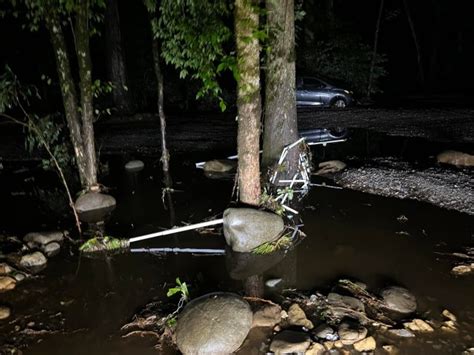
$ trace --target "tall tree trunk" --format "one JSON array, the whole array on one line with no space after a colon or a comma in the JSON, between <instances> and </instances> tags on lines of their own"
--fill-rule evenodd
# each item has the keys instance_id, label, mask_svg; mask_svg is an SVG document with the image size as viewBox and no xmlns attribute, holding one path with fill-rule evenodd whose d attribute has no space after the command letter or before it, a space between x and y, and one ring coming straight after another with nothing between
<instances>
[{"instance_id":1,"label":"tall tree trunk","mask_svg":"<svg viewBox=\"0 0 474 355\"><path fill-rule=\"evenodd\" d=\"M298 133L295 88L295 42L294 19L294 0L267 0L266 4L267 12L267 23L270 32L268 42L270 50L267 54L265 98L265 114L263 148L262 165L268 167L277 161L284 147L296 141L299 137Z\"/></svg>"},{"instance_id":2,"label":"tall tree trunk","mask_svg":"<svg viewBox=\"0 0 474 355\"><path fill-rule=\"evenodd\" d=\"M115 106L119 112L128 113L131 111L131 107L130 96L127 87L127 75L124 56L122 46L122 42L120 26L120 20L117 0L107 0L107 5L105 15L105 36L107 59L108 63L107 68L109 80L113 83L114 87L112 93Z\"/></svg>"},{"instance_id":3,"label":"tall tree trunk","mask_svg":"<svg viewBox=\"0 0 474 355\"><path fill-rule=\"evenodd\" d=\"M78 100L74 82L71 73L70 62L66 44L60 21L55 10L53 8L46 17L46 23L53 49L64 107L66 120L68 127L78 169L81 185L86 187L87 183L87 170L86 153L84 149L82 134L81 121L78 109Z\"/></svg>"},{"instance_id":4,"label":"tall tree trunk","mask_svg":"<svg viewBox=\"0 0 474 355\"><path fill-rule=\"evenodd\" d=\"M160 122L161 144L162 155L161 156L162 167L165 174L165 183L166 187L171 187L171 180L168 173L168 178L166 178L167 172L169 172L169 161L170 157L166 142L166 119L164 111L164 92L163 77L160 65L160 51L159 44L157 39L152 39L152 50L154 66L154 69L157 81L157 86L158 98L157 103Z\"/></svg>"},{"instance_id":5,"label":"tall tree trunk","mask_svg":"<svg viewBox=\"0 0 474 355\"><path fill-rule=\"evenodd\" d=\"M376 25L374 38L374 42L373 51L370 69L369 73L368 84L367 93L367 97L369 100L371 95L372 89L373 75L376 59L377 54L378 40L381 21L384 5L384 0L380 0L380 4L379 9Z\"/></svg>"},{"instance_id":6,"label":"tall tree trunk","mask_svg":"<svg viewBox=\"0 0 474 355\"><path fill-rule=\"evenodd\" d=\"M87 0L79 3L76 18L75 35L76 33L76 50L79 70L81 101L80 105L81 109L83 142L86 156L86 186L88 190L97 185L97 172L96 157L94 135L93 119L94 115L93 108L92 77L91 73L92 69L89 47L89 28L88 23L89 1Z\"/></svg>"},{"instance_id":7,"label":"tall tree trunk","mask_svg":"<svg viewBox=\"0 0 474 355\"><path fill-rule=\"evenodd\" d=\"M424 86L425 82L424 77L424 73L422 60L421 51L417 37L415 29L414 24L408 5L407 0L403 0L403 4L409 25L413 40L415 45L417 57L418 73L419 80L422 86Z\"/></svg>"},{"instance_id":8,"label":"tall tree trunk","mask_svg":"<svg viewBox=\"0 0 474 355\"><path fill-rule=\"evenodd\" d=\"M259 62L260 47L259 42L254 33L259 27L258 0L235 0L235 25L237 56L237 66L239 74L237 85L238 129L238 172L240 201L247 204L258 205L260 194L260 168L259 145L261 110L260 85L260 67Z\"/></svg>"}]
</instances>

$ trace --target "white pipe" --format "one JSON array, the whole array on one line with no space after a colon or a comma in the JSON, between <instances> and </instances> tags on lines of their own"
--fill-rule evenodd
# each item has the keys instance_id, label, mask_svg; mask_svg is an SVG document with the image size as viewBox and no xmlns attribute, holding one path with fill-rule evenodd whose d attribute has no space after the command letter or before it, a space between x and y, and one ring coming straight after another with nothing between
<instances>
[{"instance_id":1,"label":"white pipe","mask_svg":"<svg viewBox=\"0 0 474 355\"><path fill-rule=\"evenodd\" d=\"M210 249L188 248L135 248L130 250L130 252L135 253L142 253L146 252L151 253L193 253L222 255L226 254L224 249Z\"/></svg>"},{"instance_id":2,"label":"white pipe","mask_svg":"<svg viewBox=\"0 0 474 355\"><path fill-rule=\"evenodd\" d=\"M199 223L171 229L159 232L157 232L141 236L134 237L129 239L129 244L134 242L153 238L182 232L186 231L200 228L223 223L223 218L215 220L204 222Z\"/></svg>"}]
</instances>

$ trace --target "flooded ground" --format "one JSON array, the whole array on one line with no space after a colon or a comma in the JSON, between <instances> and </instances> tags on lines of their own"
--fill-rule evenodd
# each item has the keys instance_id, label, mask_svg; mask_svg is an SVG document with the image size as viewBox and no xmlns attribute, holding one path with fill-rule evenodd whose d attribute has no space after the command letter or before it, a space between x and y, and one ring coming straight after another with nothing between
<instances>
[{"instance_id":1,"label":"flooded ground","mask_svg":"<svg viewBox=\"0 0 474 355\"><path fill-rule=\"evenodd\" d=\"M283 278L283 288L326 291L340 277L362 281L375 291L387 285L401 285L412 291L418 300L420 316L439 319L441 311L446 308L456 314L460 325L458 334L428 335L405 340L377 339L380 343L397 344L403 354L457 354L474 345L474 285L472 277L455 277L451 275L452 261L436 253L459 251L461 247L474 245L474 217L422 203L379 197L353 191L316 187L304 198L300 211L307 237L279 263L261 266L264 279ZM127 340L121 339L120 327L129 321L139 309L152 300L164 300L167 289L173 285L176 277L190 284L191 297L196 297L207 292L227 290L242 293L242 281L233 279L232 261L229 256L198 256L178 254L159 256L146 253L126 253L106 258L90 259L81 257L66 244L60 255L50 259L47 268L36 277L18 284L15 290L0 294L0 303L10 306L13 314L6 320L0 321L0 344L24 345L24 354L154 354L154 338ZM173 195L174 211L163 209L158 159L145 158L146 169L138 173L126 173L123 168L126 161L120 156L109 157L110 177L103 181L117 200L117 209L106 225L107 234L127 238L186 223L196 223L214 215L220 215L231 200L233 181L209 179L193 167L193 160L175 158L172 174L176 191ZM2 218L0 228L5 233L21 237L27 232L46 229L65 228L72 230L72 224L62 222L62 214L68 214L67 206L56 201L53 194L47 195L54 175L8 170L0 175ZM225 248L224 236L204 236L192 231L181 234L139 243L136 247L193 247ZM41 185L44 189L49 205L36 198ZM335 148L325 153L330 158L343 148ZM426 157L431 149L425 147Z\"/></svg>"}]
</instances>

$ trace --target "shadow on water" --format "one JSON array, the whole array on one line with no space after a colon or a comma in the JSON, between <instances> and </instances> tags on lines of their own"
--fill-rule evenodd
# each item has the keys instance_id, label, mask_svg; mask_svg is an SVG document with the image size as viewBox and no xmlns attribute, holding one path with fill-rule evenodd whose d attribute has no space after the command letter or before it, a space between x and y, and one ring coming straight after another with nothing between
<instances>
[{"instance_id":1,"label":"shadow on water","mask_svg":"<svg viewBox=\"0 0 474 355\"><path fill-rule=\"evenodd\" d=\"M449 274L451 264L434 253L454 250L473 243L473 217L419 203L385 198L344 190L314 188L306 198L300 211L307 237L288 254L254 258L250 255L198 256L183 254L154 255L149 253L132 254L126 253L98 259L81 258L78 268L78 258L64 248L61 255L51 259L41 277L19 284L15 290L1 295L3 303L11 305L13 312L10 323L0 323L1 334L7 334L17 325L23 328L32 321L38 325L50 323L65 331L42 337L42 342L33 341L28 348L28 354L151 354L157 352L152 347L153 341L131 342L120 339L120 329L143 305L152 300L165 300L167 288L174 286L176 276L190 284L191 296L196 297L207 292L227 290L242 293L242 279L258 274L262 281L282 278L281 287L308 290L327 290L340 276L363 281L374 291L391 284L404 285L417 296L421 314L439 314L445 307L457 314L465 332L474 334L474 285L471 278L455 278ZM210 216L221 214L228 205L233 185L231 180L208 179L191 167L173 167L175 192L170 195L175 208L171 210L163 207L160 168L144 158L146 169L132 174L124 173L122 157L113 157L110 161L110 178L103 180L117 200L117 208L106 226L106 233L115 237L128 238L169 228L175 222L197 223ZM8 193L7 180L2 181L3 208L11 207L5 215L19 214L0 227L8 232L21 234L32 230L57 227L55 223L43 216L41 211L30 206L31 200L28 196L13 196ZM136 247L226 248L223 236L201 235L193 231L137 243ZM473 344L468 338L441 337L439 342L427 335L416 342L400 342L403 354L457 353ZM397 218L403 214L408 219L401 223ZM18 227L22 219L28 220L25 226Z\"/></svg>"}]
</instances>

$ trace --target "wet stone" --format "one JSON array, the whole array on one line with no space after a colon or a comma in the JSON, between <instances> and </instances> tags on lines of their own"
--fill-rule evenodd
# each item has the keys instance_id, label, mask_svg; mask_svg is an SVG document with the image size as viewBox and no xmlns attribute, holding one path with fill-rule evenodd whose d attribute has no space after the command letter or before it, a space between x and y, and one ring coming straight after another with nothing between
<instances>
[{"instance_id":1,"label":"wet stone","mask_svg":"<svg viewBox=\"0 0 474 355\"><path fill-rule=\"evenodd\" d=\"M323 355L326 351L326 349L322 344L318 343L313 343L307 350L305 353L305 355Z\"/></svg>"},{"instance_id":2,"label":"wet stone","mask_svg":"<svg viewBox=\"0 0 474 355\"><path fill-rule=\"evenodd\" d=\"M3 292L8 291L14 289L16 285L16 281L14 278L7 276L0 276L0 292Z\"/></svg>"},{"instance_id":3,"label":"wet stone","mask_svg":"<svg viewBox=\"0 0 474 355\"><path fill-rule=\"evenodd\" d=\"M47 259L46 258L41 252L37 251L36 252L29 254L23 255L20 260L19 263L21 267L26 269L32 272L38 272L45 268L47 263Z\"/></svg>"},{"instance_id":4,"label":"wet stone","mask_svg":"<svg viewBox=\"0 0 474 355\"><path fill-rule=\"evenodd\" d=\"M140 160L134 160L127 162L125 165L125 170L129 172L138 172L144 169L144 162Z\"/></svg>"},{"instance_id":5,"label":"wet stone","mask_svg":"<svg viewBox=\"0 0 474 355\"><path fill-rule=\"evenodd\" d=\"M310 344L310 339L308 335L302 332L293 331L289 330L284 330L276 335L273 339L270 346L270 350L276 354L302 353L303 353L309 348Z\"/></svg>"},{"instance_id":6,"label":"wet stone","mask_svg":"<svg viewBox=\"0 0 474 355\"><path fill-rule=\"evenodd\" d=\"M407 315L412 313L416 311L417 305L416 298L411 292L404 288L395 286L392 286L382 290L381 295L386 305L387 309L398 314L403 315Z\"/></svg>"},{"instance_id":7,"label":"wet stone","mask_svg":"<svg viewBox=\"0 0 474 355\"><path fill-rule=\"evenodd\" d=\"M237 165L235 160L212 160L211 161L207 161L203 166L203 170L206 172L211 173L218 173L229 172L235 169Z\"/></svg>"},{"instance_id":8,"label":"wet stone","mask_svg":"<svg viewBox=\"0 0 474 355\"><path fill-rule=\"evenodd\" d=\"M313 333L316 337L320 339L331 340L336 340L338 336L335 333L334 329L333 329L329 326L325 324L322 324L315 328Z\"/></svg>"},{"instance_id":9,"label":"wet stone","mask_svg":"<svg viewBox=\"0 0 474 355\"><path fill-rule=\"evenodd\" d=\"M13 270L13 268L9 265L6 263L0 263L0 275L6 275L10 274Z\"/></svg>"},{"instance_id":10,"label":"wet stone","mask_svg":"<svg viewBox=\"0 0 474 355\"><path fill-rule=\"evenodd\" d=\"M412 331L417 332L432 332L435 330L429 324L424 321L420 319L414 319L410 322L408 322L404 323L404 327Z\"/></svg>"},{"instance_id":11,"label":"wet stone","mask_svg":"<svg viewBox=\"0 0 474 355\"><path fill-rule=\"evenodd\" d=\"M361 352L366 352L375 350L376 346L376 342L374 338L371 336L370 336L353 344L355 350Z\"/></svg>"},{"instance_id":12,"label":"wet stone","mask_svg":"<svg viewBox=\"0 0 474 355\"><path fill-rule=\"evenodd\" d=\"M0 306L0 320L7 319L10 315L11 311L9 307L4 306Z\"/></svg>"},{"instance_id":13,"label":"wet stone","mask_svg":"<svg viewBox=\"0 0 474 355\"><path fill-rule=\"evenodd\" d=\"M409 330L405 329L390 329L386 332L389 334L398 337L404 338L408 338L415 337L415 334Z\"/></svg>"},{"instance_id":14,"label":"wet stone","mask_svg":"<svg viewBox=\"0 0 474 355\"><path fill-rule=\"evenodd\" d=\"M84 222L91 223L95 223L101 221L115 208L116 202L115 198L109 195L96 192L88 192L76 199L75 207L78 213L80 220Z\"/></svg>"},{"instance_id":15,"label":"wet stone","mask_svg":"<svg viewBox=\"0 0 474 355\"><path fill-rule=\"evenodd\" d=\"M459 265L452 268L451 273L457 276L470 275L468 274L474 273L474 268L470 265Z\"/></svg>"},{"instance_id":16,"label":"wet stone","mask_svg":"<svg viewBox=\"0 0 474 355\"><path fill-rule=\"evenodd\" d=\"M59 254L60 250L61 247L59 243L55 242L53 242L46 245L41 248L42 252L48 257L52 257L58 254Z\"/></svg>"},{"instance_id":17,"label":"wet stone","mask_svg":"<svg viewBox=\"0 0 474 355\"><path fill-rule=\"evenodd\" d=\"M309 320L307 318L305 313L297 303L291 305L288 311L288 321L290 325L299 326L305 327L305 328L309 329L313 329L314 327L313 323Z\"/></svg>"},{"instance_id":18,"label":"wet stone","mask_svg":"<svg viewBox=\"0 0 474 355\"><path fill-rule=\"evenodd\" d=\"M442 315L448 319L454 322L458 321L457 320L457 317L452 313L448 310L447 309L443 310Z\"/></svg>"},{"instance_id":19,"label":"wet stone","mask_svg":"<svg viewBox=\"0 0 474 355\"><path fill-rule=\"evenodd\" d=\"M60 243L63 241L65 232L59 231L52 231L50 232L33 232L26 234L23 239L26 244L31 248L44 246L50 243L55 242Z\"/></svg>"},{"instance_id":20,"label":"wet stone","mask_svg":"<svg viewBox=\"0 0 474 355\"><path fill-rule=\"evenodd\" d=\"M256 311L253 316L253 322L252 327L273 327L281 322L281 306L274 304L276 305L266 305Z\"/></svg>"},{"instance_id":21,"label":"wet stone","mask_svg":"<svg viewBox=\"0 0 474 355\"><path fill-rule=\"evenodd\" d=\"M283 218L273 213L261 211L249 208L230 208L224 211L224 234L227 244L231 247L233 251L245 253L250 252L258 246L267 242L275 241L280 235L284 228Z\"/></svg>"},{"instance_id":22,"label":"wet stone","mask_svg":"<svg viewBox=\"0 0 474 355\"><path fill-rule=\"evenodd\" d=\"M365 307L363 303L359 300L356 298L349 296L345 296L335 293L329 293L327 297L328 303L333 306L349 308L358 312L365 312Z\"/></svg>"},{"instance_id":23,"label":"wet stone","mask_svg":"<svg viewBox=\"0 0 474 355\"><path fill-rule=\"evenodd\" d=\"M241 346L250 330L252 323L253 314L248 303L237 295L230 293L215 293L202 296L190 302L185 308L179 317L176 330L176 342L180 351L185 354L196 354L200 353L215 354L225 354L234 352Z\"/></svg>"},{"instance_id":24,"label":"wet stone","mask_svg":"<svg viewBox=\"0 0 474 355\"><path fill-rule=\"evenodd\" d=\"M357 324L353 324L344 322L339 325L338 334L341 341L344 345L351 345L363 339L367 336L367 329Z\"/></svg>"}]
</instances>

